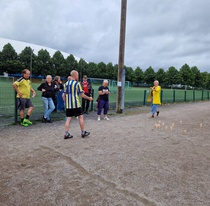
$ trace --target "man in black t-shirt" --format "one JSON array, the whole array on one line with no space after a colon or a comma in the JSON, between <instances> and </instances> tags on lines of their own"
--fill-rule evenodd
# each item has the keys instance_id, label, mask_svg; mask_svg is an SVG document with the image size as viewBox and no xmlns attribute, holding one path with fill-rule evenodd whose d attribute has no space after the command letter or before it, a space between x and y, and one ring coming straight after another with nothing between
<instances>
[{"instance_id":1,"label":"man in black t-shirt","mask_svg":"<svg viewBox=\"0 0 210 206\"><path fill-rule=\"evenodd\" d=\"M98 121L100 121L100 116L103 108L104 118L105 120L109 120L109 118L107 116L109 105L109 96L110 92L108 86L108 80L104 80L102 86L99 87L98 90L99 97L98 102L98 109L97 113L98 117Z\"/></svg>"}]
</instances>

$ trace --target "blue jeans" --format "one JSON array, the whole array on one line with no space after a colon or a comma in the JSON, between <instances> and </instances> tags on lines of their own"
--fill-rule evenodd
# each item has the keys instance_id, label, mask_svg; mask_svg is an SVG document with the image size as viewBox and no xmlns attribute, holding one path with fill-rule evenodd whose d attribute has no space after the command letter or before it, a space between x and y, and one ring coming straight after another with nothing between
<instances>
[{"instance_id":1,"label":"blue jeans","mask_svg":"<svg viewBox=\"0 0 210 206\"><path fill-rule=\"evenodd\" d=\"M151 112L153 116L154 115L156 111L157 113L158 109L158 104L152 104Z\"/></svg>"},{"instance_id":2,"label":"blue jeans","mask_svg":"<svg viewBox=\"0 0 210 206\"><path fill-rule=\"evenodd\" d=\"M52 98L50 98L42 97L42 100L44 108L44 117L48 120L50 120L50 115L55 108Z\"/></svg>"}]
</instances>

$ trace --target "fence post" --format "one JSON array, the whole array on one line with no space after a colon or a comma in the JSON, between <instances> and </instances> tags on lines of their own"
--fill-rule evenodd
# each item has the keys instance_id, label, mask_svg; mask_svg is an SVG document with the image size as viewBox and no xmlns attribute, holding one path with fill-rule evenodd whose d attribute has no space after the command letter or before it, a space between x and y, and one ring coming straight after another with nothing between
<instances>
[{"instance_id":1,"label":"fence post","mask_svg":"<svg viewBox=\"0 0 210 206\"><path fill-rule=\"evenodd\" d=\"M193 90L193 101L195 101L195 90Z\"/></svg>"},{"instance_id":2,"label":"fence post","mask_svg":"<svg viewBox=\"0 0 210 206\"><path fill-rule=\"evenodd\" d=\"M15 112L14 110L15 116L14 114L15 118L14 120L15 122L16 123L17 123L17 119L18 115L17 110L17 97L16 99L17 92L15 90L15 94L14 92L15 96L15 99L14 97L15 101Z\"/></svg>"},{"instance_id":3,"label":"fence post","mask_svg":"<svg viewBox=\"0 0 210 206\"><path fill-rule=\"evenodd\" d=\"M208 92L208 101L209 99L209 90Z\"/></svg>"},{"instance_id":4,"label":"fence post","mask_svg":"<svg viewBox=\"0 0 210 206\"><path fill-rule=\"evenodd\" d=\"M93 111L93 102L94 100L92 100L91 103L91 111ZM92 89L92 98L94 99L94 89Z\"/></svg>"},{"instance_id":5,"label":"fence post","mask_svg":"<svg viewBox=\"0 0 210 206\"><path fill-rule=\"evenodd\" d=\"M173 90L173 102L175 102L175 90Z\"/></svg>"},{"instance_id":6,"label":"fence post","mask_svg":"<svg viewBox=\"0 0 210 206\"><path fill-rule=\"evenodd\" d=\"M161 97L161 102L164 102L162 101L163 97L163 90L161 90L161 95L160 99Z\"/></svg>"},{"instance_id":7,"label":"fence post","mask_svg":"<svg viewBox=\"0 0 210 206\"><path fill-rule=\"evenodd\" d=\"M148 91L144 90L144 96L143 103L144 107L146 104L146 92Z\"/></svg>"},{"instance_id":8,"label":"fence post","mask_svg":"<svg viewBox=\"0 0 210 206\"><path fill-rule=\"evenodd\" d=\"M202 90L202 96L201 98L203 101L204 97L204 90Z\"/></svg>"},{"instance_id":9,"label":"fence post","mask_svg":"<svg viewBox=\"0 0 210 206\"><path fill-rule=\"evenodd\" d=\"M185 89L184 94L184 100L186 103L186 95L187 91Z\"/></svg>"}]
</instances>

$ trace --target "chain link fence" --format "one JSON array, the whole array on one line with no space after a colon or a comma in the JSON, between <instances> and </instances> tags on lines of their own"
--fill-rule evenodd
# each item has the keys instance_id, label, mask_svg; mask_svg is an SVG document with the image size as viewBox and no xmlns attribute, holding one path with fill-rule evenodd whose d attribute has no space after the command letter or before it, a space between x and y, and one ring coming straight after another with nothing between
<instances>
[{"instance_id":1,"label":"chain link fence","mask_svg":"<svg viewBox=\"0 0 210 206\"><path fill-rule=\"evenodd\" d=\"M15 92L12 87L12 83L1 83L0 92L0 126L3 126L19 122L19 113L16 108L16 103ZM161 94L161 100L162 104L179 102L200 101L209 100L209 91L205 90L178 90L162 89ZM147 98L149 91L149 89L134 88L130 88L125 90L124 95L124 102L125 108L131 107L150 106L152 103L147 102ZM33 121L41 121L43 114L43 106L41 98L41 93L37 91L37 96L31 99L35 107L35 109L32 114L30 118ZM112 90L109 98L110 102L110 110L116 110L116 101L117 95L116 90ZM60 120L65 119L65 111L57 111L56 113L52 113L51 117L55 120ZM98 92L96 88L94 88L94 96L93 94L94 99L90 105L90 110L94 112L97 110L96 105L96 99L98 95Z\"/></svg>"}]
</instances>

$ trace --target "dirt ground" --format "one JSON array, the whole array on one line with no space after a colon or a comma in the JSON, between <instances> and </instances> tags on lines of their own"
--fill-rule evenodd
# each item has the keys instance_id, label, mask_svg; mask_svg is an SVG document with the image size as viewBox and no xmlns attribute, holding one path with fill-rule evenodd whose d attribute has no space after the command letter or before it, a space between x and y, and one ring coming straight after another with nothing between
<instances>
[{"instance_id":1,"label":"dirt ground","mask_svg":"<svg viewBox=\"0 0 210 206\"><path fill-rule=\"evenodd\" d=\"M110 121L102 120L98 123L95 112L85 116L85 128L92 133L89 138L81 138L77 118L73 119L70 132L74 135L73 139L63 140L64 120L46 124L39 122L28 127L14 126L8 126L0 129L0 206L121 206L210 206L210 198L210 102L186 103L160 106L160 116L150 119L149 107L143 107L125 110L124 114L110 114Z\"/></svg>"}]
</instances>

